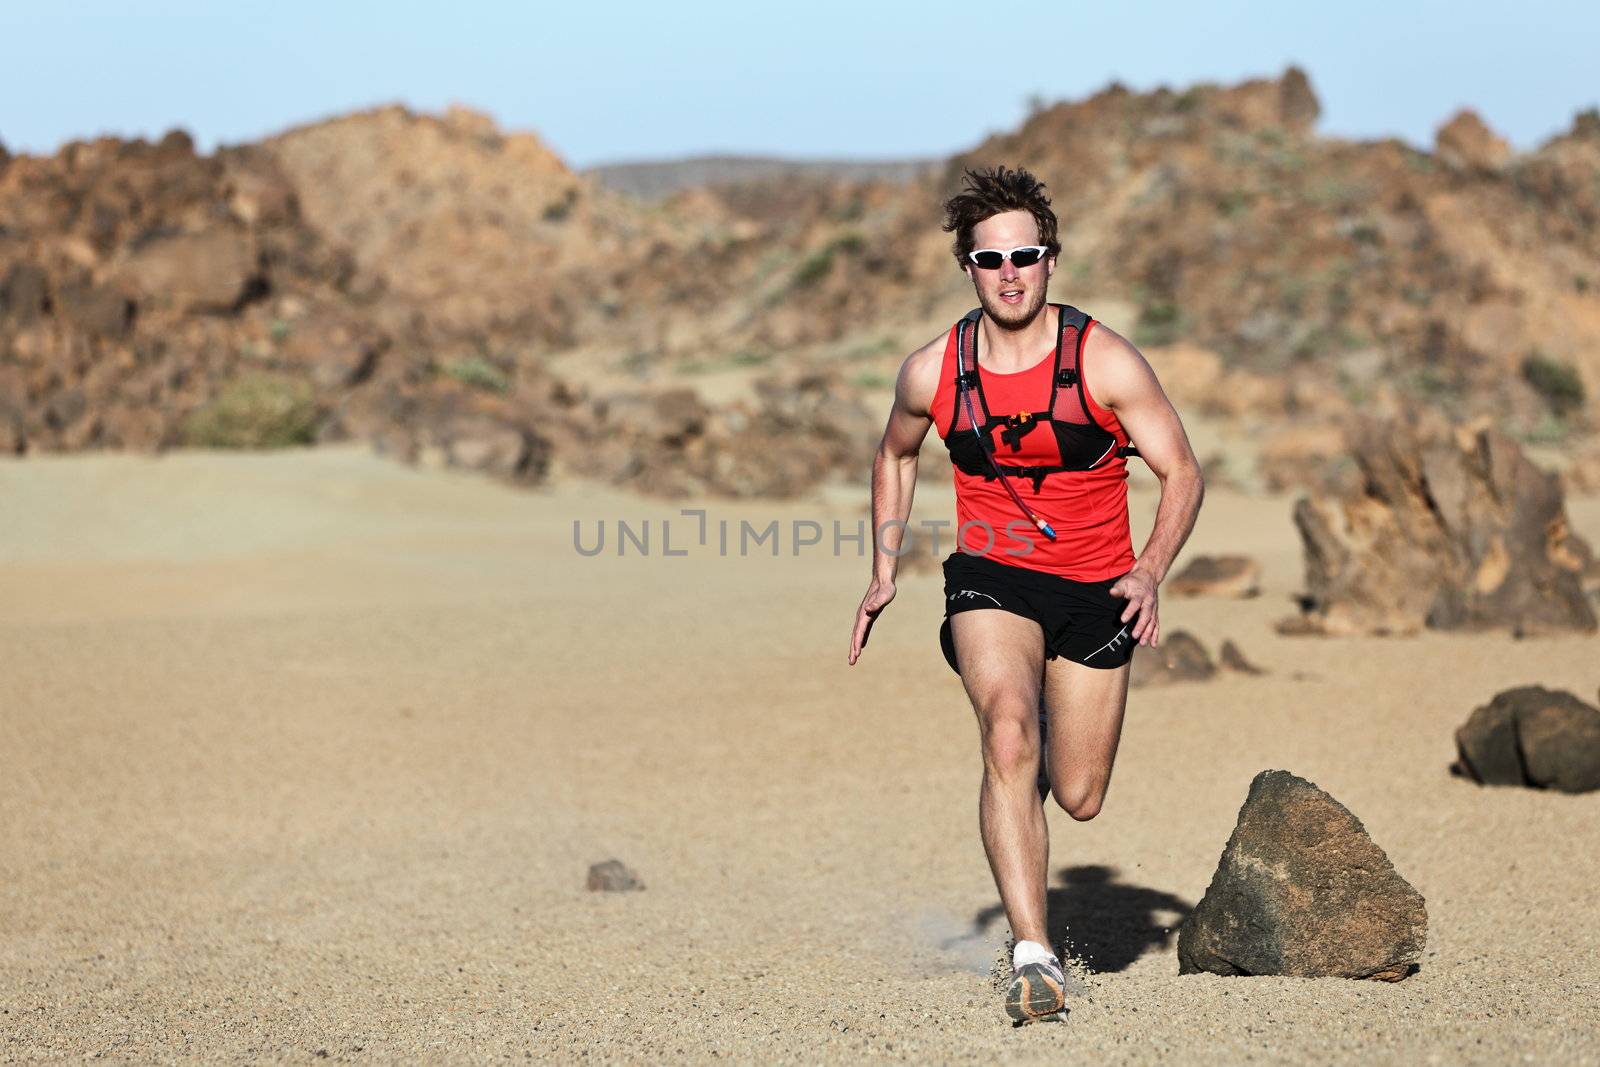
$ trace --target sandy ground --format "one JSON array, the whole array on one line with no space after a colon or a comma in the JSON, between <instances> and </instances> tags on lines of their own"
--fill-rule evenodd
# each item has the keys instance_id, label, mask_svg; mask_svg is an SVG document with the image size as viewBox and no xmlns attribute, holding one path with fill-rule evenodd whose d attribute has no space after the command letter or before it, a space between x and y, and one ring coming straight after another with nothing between
<instances>
[{"instance_id":1,"label":"sandy ground","mask_svg":"<svg viewBox=\"0 0 1600 1067\"><path fill-rule=\"evenodd\" d=\"M1006 934L976 832L977 735L960 686L936 647L942 595L937 574L907 575L857 667L845 666L850 623L869 569L853 546L792 549L789 520L860 517L860 493L713 508L707 547L675 506L575 485L520 492L465 474L412 470L345 448L277 454L39 457L0 467L0 1059L401 1059L853 1060L866 1054L922 1061L1600 1063L1600 799L1478 787L1447 776L1454 726L1501 687L1537 682L1596 697L1600 641L1432 635L1399 641L1277 637L1301 568L1287 499L1212 491L1188 552L1247 551L1265 565L1265 595L1251 601L1165 600L1163 627L1236 642L1271 674L1134 692L1107 808L1093 823L1052 818L1052 903L1092 967L1068 1025L1011 1029L984 972ZM1421 971L1401 984L1178 975L1172 927L1205 890L1252 774L1285 767L1347 803L1427 901L1431 931ZM651 556L579 555L571 523L653 520ZM586 893L587 865L617 856L641 874L643 893ZM782 522L779 557L737 554L738 520ZM916 519L950 516L943 477L920 489ZM1573 503L1575 526L1600 545L1600 500ZM1155 496L1135 494L1136 547L1147 531ZM734 520L732 555L717 553L717 517ZM661 519L684 556L662 556Z\"/></svg>"}]
</instances>

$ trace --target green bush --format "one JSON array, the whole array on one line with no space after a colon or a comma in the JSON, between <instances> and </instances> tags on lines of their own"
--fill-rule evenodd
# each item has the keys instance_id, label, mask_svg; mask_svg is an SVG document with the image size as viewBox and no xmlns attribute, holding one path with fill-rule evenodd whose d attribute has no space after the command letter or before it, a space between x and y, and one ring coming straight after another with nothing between
<instances>
[{"instance_id":1,"label":"green bush","mask_svg":"<svg viewBox=\"0 0 1600 1067\"><path fill-rule=\"evenodd\" d=\"M313 391L309 383L281 378L254 375L237 379L224 386L212 400L189 414L181 425L181 437L185 444L198 447L225 448L277 448L309 444L314 441L317 410Z\"/></svg>"},{"instance_id":2,"label":"green bush","mask_svg":"<svg viewBox=\"0 0 1600 1067\"><path fill-rule=\"evenodd\" d=\"M835 238L818 251L807 257L796 269L793 276L793 285L797 288L806 288L816 284L832 272L837 254L856 255L867 247L864 238L857 232L848 232Z\"/></svg>"},{"instance_id":3,"label":"green bush","mask_svg":"<svg viewBox=\"0 0 1600 1067\"><path fill-rule=\"evenodd\" d=\"M1541 397L1557 417L1564 417L1582 407L1586 398L1582 382L1574 368L1547 357L1537 350L1524 359L1521 368L1523 378Z\"/></svg>"},{"instance_id":4,"label":"green bush","mask_svg":"<svg viewBox=\"0 0 1600 1067\"><path fill-rule=\"evenodd\" d=\"M1231 218L1249 211L1255 201L1255 194L1240 190L1229 190L1218 195L1215 199L1216 205L1220 213L1225 217Z\"/></svg>"},{"instance_id":5,"label":"green bush","mask_svg":"<svg viewBox=\"0 0 1600 1067\"><path fill-rule=\"evenodd\" d=\"M504 371L484 356L475 355L454 360L439 367L439 372L465 385L493 392L504 393L510 389L510 380Z\"/></svg>"},{"instance_id":6,"label":"green bush","mask_svg":"<svg viewBox=\"0 0 1600 1067\"><path fill-rule=\"evenodd\" d=\"M1158 300L1145 305L1141 311L1136 330L1136 342L1140 345L1160 346L1174 343L1181 336L1183 315L1177 304L1167 300Z\"/></svg>"},{"instance_id":7,"label":"green bush","mask_svg":"<svg viewBox=\"0 0 1600 1067\"><path fill-rule=\"evenodd\" d=\"M793 282L796 287L805 288L817 284L830 273L833 267L834 254L831 245L806 258L795 271Z\"/></svg>"}]
</instances>

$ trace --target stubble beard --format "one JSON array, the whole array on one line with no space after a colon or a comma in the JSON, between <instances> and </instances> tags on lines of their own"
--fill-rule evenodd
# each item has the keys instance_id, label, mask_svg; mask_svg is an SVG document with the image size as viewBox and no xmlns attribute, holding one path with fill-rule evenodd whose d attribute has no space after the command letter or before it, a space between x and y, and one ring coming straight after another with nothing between
<instances>
[{"instance_id":1,"label":"stubble beard","mask_svg":"<svg viewBox=\"0 0 1600 1067\"><path fill-rule=\"evenodd\" d=\"M1044 287L1034 287L1030 286L1027 291L1027 298L1024 304L1014 307L994 298L987 297L980 289L979 295L980 303L986 315L999 326L1005 329L1020 329L1029 325L1045 306L1047 299L1047 293Z\"/></svg>"}]
</instances>

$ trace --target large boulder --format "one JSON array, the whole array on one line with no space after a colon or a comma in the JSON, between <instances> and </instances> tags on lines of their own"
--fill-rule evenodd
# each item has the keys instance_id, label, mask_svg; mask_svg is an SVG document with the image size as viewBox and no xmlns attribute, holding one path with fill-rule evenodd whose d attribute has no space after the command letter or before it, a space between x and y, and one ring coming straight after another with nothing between
<instances>
[{"instance_id":1,"label":"large boulder","mask_svg":"<svg viewBox=\"0 0 1600 1067\"><path fill-rule=\"evenodd\" d=\"M1542 787L1568 792L1581 792L1600 789L1600 711L1568 692L1548 690L1538 685L1502 690L1486 705L1477 708L1455 734L1459 758L1453 770L1482 783Z\"/></svg>"},{"instance_id":2,"label":"large boulder","mask_svg":"<svg viewBox=\"0 0 1600 1067\"><path fill-rule=\"evenodd\" d=\"M1316 785L1283 770L1268 770L1256 775L1214 876L1202 900L1179 927L1178 951L1181 974L1270 975L1400 980L1415 969L1426 940L1427 920L1423 897L1395 871L1384 851L1370 839L1359 819Z\"/></svg>"},{"instance_id":3,"label":"large boulder","mask_svg":"<svg viewBox=\"0 0 1600 1067\"><path fill-rule=\"evenodd\" d=\"M1332 499L1300 498L1293 514L1305 547L1307 592L1301 597L1302 615L1279 623L1280 632L1349 635L1412 633L1425 627L1454 630L1508 629L1516 636L1597 629L1597 617L1582 588L1582 578L1594 561L1588 545L1568 528L1559 478L1534 466L1517 444L1484 425L1426 432L1406 422L1365 420L1348 433L1361 481L1360 487Z\"/></svg>"}]
</instances>

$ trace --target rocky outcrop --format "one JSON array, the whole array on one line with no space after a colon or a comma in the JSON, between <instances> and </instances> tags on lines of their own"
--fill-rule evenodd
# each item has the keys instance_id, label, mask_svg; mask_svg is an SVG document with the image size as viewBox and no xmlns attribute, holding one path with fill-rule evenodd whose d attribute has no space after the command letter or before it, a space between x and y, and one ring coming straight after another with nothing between
<instances>
[{"instance_id":1,"label":"rocky outcrop","mask_svg":"<svg viewBox=\"0 0 1600 1067\"><path fill-rule=\"evenodd\" d=\"M1600 789L1600 710L1567 692L1549 690L1539 686L1527 686L1499 692L1489 703L1476 709L1455 735L1459 759L1452 770L1481 783L1538 787L1574 793Z\"/></svg>"},{"instance_id":2,"label":"rocky outcrop","mask_svg":"<svg viewBox=\"0 0 1600 1067\"><path fill-rule=\"evenodd\" d=\"M542 343L571 341L574 311L566 297L587 285L592 299L614 298L615 261L626 254L620 233L595 221L592 189L532 133L505 133L486 115L457 105L436 116L388 105L300 126L267 139L261 147L296 186L299 206L310 225L345 248L367 270L382 274L397 297L423 308L436 329L460 334L511 328Z\"/></svg>"},{"instance_id":3,"label":"rocky outcrop","mask_svg":"<svg viewBox=\"0 0 1600 1067\"><path fill-rule=\"evenodd\" d=\"M1399 980L1415 970L1426 942L1427 920L1423 897L1405 880L1351 812L1316 785L1283 770L1269 770L1256 775L1206 894L1179 928L1178 951L1180 974L1263 975Z\"/></svg>"},{"instance_id":4,"label":"rocky outcrop","mask_svg":"<svg viewBox=\"0 0 1600 1067\"><path fill-rule=\"evenodd\" d=\"M1509 160L1511 153L1509 145L1492 131L1474 111L1466 109L1457 113L1437 131L1435 139L1436 153L1452 166L1490 171L1500 168Z\"/></svg>"},{"instance_id":5,"label":"rocky outcrop","mask_svg":"<svg viewBox=\"0 0 1600 1067\"><path fill-rule=\"evenodd\" d=\"M552 464L656 492L793 492L839 472L865 483L865 454L836 459L832 426L856 419L826 411L797 449L746 428L764 411L807 420L791 403L836 390L882 389L905 354L943 330L972 297L938 228L939 204L968 165L1024 164L1044 180L1071 234L1056 283L1102 295L1088 311L1144 348L1182 407L1251 422L1268 486L1340 491L1354 470L1328 429L1350 407L1407 417L1420 405L1494 415L1508 433L1583 434L1600 386L1600 319L1588 312L1600 282L1600 121L1586 112L1565 135L1499 163L1459 122L1433 155L1392 140L1361 144L1315 136L1316 95L1302 70L1275 78L1136 93L1117 85L1082 100L1037 107L1022 126L907 182L776 178L686 191L647 208L575 174L532 133L508 131L464 106L433 116L390 105L314 123L202 158L179 130L154 145L106 138L68 145L53 158L7 157L0 167L0 452L182 445L187 417L247 372L304 377L318 390L316 440L335 440L396 395L426 395L441 368L465 364L477 387L504 399L551 444ZM612 397L619 438L649 447L661 434L627 420L648 408L625 398L693 386L708 412L702 430L668 435L661 454L684 459L685 474L604 444L590 457L586 405ZM554 405L522 392L531 365L557 366L580 403ZM746 445L767 449L768 472L757 458L690 454ZM755 393L754 380L782 366L779 396ZM835 377L822 390L793 384L813 372ZM503 467L503 449L467 450Z\"/></svg>"},{"instance_id":6,"label":"rocky outcrop","mask_svg":"<svg viewBox=\"0 0 1600 1067\"><path fill-rule=\"evenodd\" d=\"M232 383L258 373L281 374L273 330L293 328L289 303L346 308L355 294L352 263L303 224L286 180L261 153L246 146L199 157L186 133L172 131L155 144L106 137L67 145L53 158L17 157L0 172L0 446L10 453L103 447L152 450L188 442L186 427Z\"/></svg>"},{"instance_id":7,"label":"rocky outcrop","mask_svg":"<svg viewBox=\"0 0 1600 1067\"><path fill-rule=\"evenodd\" d=\"M1361 489L1333 500L1299 499L1293 513L1307 556L1303 614L1279 624L1282 633L1401 634L1428 628L1462 630L1504 629L1518 636L1597 629L1596 614L1582 588L1582 575L1594 564L1590 548L1568 527L1559 479L1536 468L1516 444L1486 426L1425 430L1408 423L1366 421L1350 434L1361 477Z\"/></svg>"},{"instance_id":8,"label":"rocky outcrop","mask_svg":"<svg viewBox=\"0 0 1600 1067\"><path fill-rule=\"evenodd\" d=\"M591 402L586 415L574 414L569 422L580 445L572 449L571 470L672 498L708 492L734 497L793 497L829 475L859 476L861 468L869 468L878 428L860 400L835 373L817 371L763 377L755 383L756 402L738 400L715 410L692 390L682 387L614 395Z\"/></svg>"}]
</instances>

